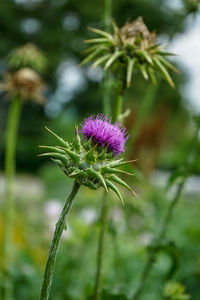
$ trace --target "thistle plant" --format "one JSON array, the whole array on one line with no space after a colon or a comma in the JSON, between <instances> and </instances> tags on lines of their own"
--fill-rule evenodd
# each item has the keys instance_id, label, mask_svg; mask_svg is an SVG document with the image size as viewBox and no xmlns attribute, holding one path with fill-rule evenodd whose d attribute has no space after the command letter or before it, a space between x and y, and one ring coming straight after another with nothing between
<instances>
[{"instance_id":1,"label":"thistle plant","mask_svg":"<svg viewBox=\"0 0 200 300\"><path fill-rule=\"evenodd\" d=\"M139 71L146 81L150 77L153 83L156 83L156 72L159 72L166 81L174 88L174 84L169 74L167 68L177 72L177 70L165 57L173 54L165 51L161 45L156 43L156 36L155 32L150 32L143 21L142 16L132 22L128 22L120 29L113 20L113 34L108 33L108 32L93 28L88 28L93 32L99 35L99 37L85 41L87 44L95 44L87 49L88 56L82 61L82 65L94 60L92 67L94 68L101 65L104 65L104 69L106 70L112 67L115 69L121 68L123 75L123 84L125 84L129 87L132 79L134 70Z\"/></svg>"},{"instance_id":2,"label":"thistle plant","mask_svg":"<svg viewBox=\"0 0 200 300\"><path fill-rule=\"evenodd\" d=\"M4 300L8 300L12 299L12 285L10 273L12 246L13 225L14 209L14 193L13 189L15 172L15 158L17 135L21 112L23 103L29 100L32 100L41 103L45 102L42 94L44 86L40 76L35 70L42 70L44 66L42 57L44 57L35 46L29 45L13 51L8 57L8 61L9 71L3 76L3 80L0 84L0 89L6 94L6 98L10 100L10 108L8 116L6 136L5 173L6 180L5 195L5 213L3 238L2 261L2 267L4 279L4 284L2 293ZM37 58L40 62L38 63Z\"/></svg>"},{"instance_id":3,"label":"thistle plant","mask_svg":"<svg viewBox=\"0 0 200 300\"><path fill-rule=\"evenodd\" d=\"M81 130L82 136L79 135L78 127L75 127L75 136L73 142L67 142L52 131L47 128L50 133L53 134L60 146L39 146L51 152L44 153L39 156L48 156L57 164L68 177L74 179L74 185L71 193L65 204L60 217L56 225L54 236L51 243L40 297L41 300L47 300L49 296L55 261L61 236L65 226L66 220L76 194L80 186L84 185L93 190L96 190L102 187L107 191L112 190L119 198L123 202L122 196L116 184L123 186L135 194L135 193L128 184L117 176L121 173L130 174L118 168L121 166L129 162L118 156L125 151L125 144L128 138L128 135L125 128L120 125L119 123L111 124L111 119L103 115L99 115L87 118L81 126Z\"/></svg>"}]
</instances>

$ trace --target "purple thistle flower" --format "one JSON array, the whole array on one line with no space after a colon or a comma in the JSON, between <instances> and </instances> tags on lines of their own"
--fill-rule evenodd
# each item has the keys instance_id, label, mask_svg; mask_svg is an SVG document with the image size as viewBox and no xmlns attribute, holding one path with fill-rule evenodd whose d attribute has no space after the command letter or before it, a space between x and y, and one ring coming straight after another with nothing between
<instances>
[{"instance_id":1,"label":"purple thistle flower","mask_svg":"<svg viewBox=\"0 0 200 300\"><path fill-rule=\"evenodd\" d=\"M115 124L111 124L111 117L109 120L108 116L100 115L95 116L92 116L84 120L84 123L82 124L82 128L81 132L87 139L91 137L95 143L97 143L103 147L106 147L116 155L125 151L125 144L128 139L126 128L121 126L121 124L117 122Z\"/></svg>"}]
</instances>

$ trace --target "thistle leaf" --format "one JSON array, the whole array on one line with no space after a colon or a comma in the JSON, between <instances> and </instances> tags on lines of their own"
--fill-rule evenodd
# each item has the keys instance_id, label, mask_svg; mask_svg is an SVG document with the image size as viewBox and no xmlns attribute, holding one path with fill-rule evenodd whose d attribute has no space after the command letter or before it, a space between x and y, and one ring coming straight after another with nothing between
<instances>
[{"instance_id":1,"label":"thistle leaf","mask_svg":"<svg viewBox=\"0 0 200 300\"><path fill-rule=\"evenodd\" d=\"M106 182L107 186L115 192L121 201L124 207L125 205L123 199L117 187L110 181L106 179Z\"/></svg>"},{"instance_id":2,"label":"thistle leaf","mask_svg":"<svg viewBox=\"0 0 200 300\"><path fill-rule=\"evenodd\" d=\"M148 75L145 65L139 65L140 70L145 80L148 80L149 76L148 78Z\"/></svg>"},{"instance_id":3,"label":"thistle leaf","mask_svg":"<svg viewBox=\"0 0 200 300\"><path fill-rule=\"evenodd\" d=\"M55 163L60 167L62 168L63 166L61 161L60 160L51 158L51 160Z\"/></svg>"},{"instance_id":4,"label":"thistle leaf","mask_svg":"<svg viewBox=\"0 0 200 300\"><path fill-rule=\"evenodd\" d=\"M119 160L114 163L111 165L110 166L114 167L118 167L126 164L138 161L138 159L133 159L135 160L123 161Z\"/></svg>"},{"instance_id":5,"label":"thistle leaf","mask_svg":"<svg viewBox=\"0 0 200 300\"><path fill-rule=\"evenodd\" d=\"M115 52L110 58L107 62L104 68L105 70L109 68L114 62L117 58L123 54L123 51L117 51L119 50L115 51Z\"/></svg>"},{"instance_id":6,"label":"thistle leaf","mask_svg":"<svg viewBox=\"0 0 200 300\"><path fill-rule=\"evenodd\" d=\"M88 175L99 179L99 180L103 185L107 192L108 192L108 189L105 181L102 175L100 175L102 174L90 168L89 167L86 171Z\"/></svg>"},{"instance_id":7,"label":"thistle leaf","mask_svg":"<svg viewBox=\"0 0 200 300\"><path fill-rule=\"evenodd\" d=\"M154 70L150 67L148 67L148 72L153 84L156 85L157 84L157 80L155 74L154 75Z\"/></svg>"},{"instance_id":8,"label":"thistle leaf","mask_svg":"<svg viewBox=\"0 0 200 300\"><path fill-rule=\"evenodd\" d=\"M95 68L100 65L109 58L110 58L111 54L106 54L104 55L98 59L93 63L91 67L94 68Z\"/></svg>"},{"instance_id":9,"label":"thistle leaf","mask_svg":"<svg viewBox=\"0 0 200 300\"><path fill-rule=\"evenodd\" d=\"M136 50L138 51L136 53L140 55L142 57L149 63L152 65L153 64L152 59L148 53L148 52L140 50Z\"/></svg>"},{"instance_id":10,"label":"thistle leaf","mask_svg":"<svg viewBox=\"0 0 200 300\"><path fill-rule=\"evenodd\" d=\"M66 148L67 147L68 149L69 145L67 142L66 142L60 137L48 128L46 126L45 129L49 131L52 135L54 135L61 144Z\"/></svg>"},{"instance_id":11,"label":"thistle leaf","mask_svg":"<svg viewBox=\"0 0 200 300\"><path fill-rule=\"evenodd\" d=\"M40 145L39 148L43 148L51 151L56 152L63 154L65 154L65 151L62 149L52 146L46 146Z\"/></svg>"},{"instance_id":12,"label":"thistle leaf","mask_svg":"<svg viewBox=\"0 0 200 300\"><path fill-rule=\"evenodd\" d=\"M62 161L65 163L63 164L68 164L68 161L66 157L65 156L65 155L58 153L52 152L48 152L50 153L44 153L37 156L43 157L41 156L46 156L58 158Z\"/></svg>"},{"instance_id":13,"label":"thistle leaf","mask_svg":"<svg viewBox=\"0 0 200 300\"><path fill-rule=\"evenodd\" d=\"M76 124L75 128L75 132L74 145L77 151L80 152L81 147L82 149L81 141L78 130L78 126Z\"/></svg>"},{"instance_id":14,"label":"thistle leaf","mask_svg":"<svg viewBox=\"0 0 200 300\"><path fill-rule=\"evenodd\" d=\"M134 66L135 60L134 58L130 59L130 57L128 61L127 72L127 87L130 87L130 85L132 77Z\"/></svg>"},{"instance_id":15,"label":"thistle leaf","mask_svg":"<svg viewBox=\"0 0 200 300\"><path fill-rule=\"evenodd\" d=\"M78 164L80 163L80 156L75 152L68 149L65 150L66 152L75 163Z\"/></svg>"},{"instance_id":16,"label":"thistle leaf","mask_svg":"<svg viewBox=\"0 0 200 300\"><path fill-rule=\"evenodd\" d=\"M165 68L159 60L154 57L153 60L154 63L157 68L163 76L164 78L171 86L172 87L174 88L175 87L173 82L169 74Z\"/></svg>"},{"instance_id":17,"label":"thistle leaf","mask_svg":"<svg viewBox=\"0 0 200 300\"><path fill-rule=\"evenodd\" d=\"M105 42L111 43L111 41L107 38L97 38L95 39L86 40L83 42L88 43L107 43Z\"/></svg>"},{"instance_id":18,"label":"thistle leaf","mask_svg":"<svg viewBox=\"0 0 200 300\"><path fill-rule=\"evenodd\" d=\"M96 161L95 154L95 150L97 146L97 144L95 145L86 153L84 157L86 161L87 162L92 163L90 162L95 162Z\"/></svg>"},{"instance_id":19,"label":"thistle leaf","mask_svg":"<svg viewBox=\"0 0 200 300\"><path fill-rule=\"evenodd\" d=\"M103 174L108 174L121 173L129 175L134 176L134 175L125 171L118 169L110 167L103 167L102 166L101 171Z\"/></svg>"},{"instance_id":20,"label":"thistle leaf","mask_svg":"<svg viewBox=\"0 0 200 300\"><path fill-rule=\"evenodd\" d=\"M103 50L103 47L98 47L98 48L86 57L79 65L80 66L82 66L86 64L90 61Z\"/></svg>"},{"instance_id":21,"label":"thistle leaf","mask_svg":"<svg viewBox=\"0 0 200 300\"><path fill-rule=\"evenodd\" d=\"M171 64L171 63L161 56L157 56L157 57L163 65L164 65L170 69L177 73L179 73L179 70Z\"/></svg>"},{"instance_id":22,"label":"thistle leaf","mask_svg":"<svg viewBox=\"0 0 200 300\"><path fill-rule=\"evenodd\" d=\"M111 34L105 31L104 31L97 29L89 27L88 29L93 32L103 36L111 40L113 40L113 38Z\"/></svg>"},{"instance_id":23,"label":"thistle leaf","mask_svg":"<svg viewBox=\"0 0 200 300\"><path fill-rule=\"evenodd\" d=\"M131 189L132 188L117 176L113 174L110 176L109 175L109 179L112 181L114 181L119 184L123 186L129 190L136 196L138 195Z\"/></svg>"},{"instance_id":24,"label":"thistle leaf","mask_svg":"<svg viewBox=\"0 0 200 300\"><path fill-rule=\"evenodd\" d=\"M92 52L98 48L99 48L99 45L96 45L92 46L83 51L84 54L88 54L88 53Z\"/></svg>"},{"instance_id":25,"label":"thistle leaf","mask_svg":"<svg viewBox=\"0 0 200 300\"><path fill-rule=\"evenodd\" d=\"M176 54L170 52L166 52L161 50L157 50L156 53L157 54L161 55L162 56L176 56Z\"/></svg>"}]
</instances>

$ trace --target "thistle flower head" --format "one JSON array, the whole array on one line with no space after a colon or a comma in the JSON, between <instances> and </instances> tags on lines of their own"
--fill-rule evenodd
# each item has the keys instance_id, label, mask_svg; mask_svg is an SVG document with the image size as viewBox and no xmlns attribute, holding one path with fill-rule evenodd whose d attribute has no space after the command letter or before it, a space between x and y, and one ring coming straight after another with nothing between
<instances>
[{"instance_id":1,"label":"thistle flower head","mask_svg":"<svg viewBox=\"0 0 200 300\"><path fill-rule=\"evenodd\" d=\"M106 147L116 155L117 155L124 152L125 150L125 144L128 138L128 136L125 127L121 127L121 126L117 121L115 124L111 124L111 119L108 118L108 116L101 115L97 115L97 117L92 116L88 118L85 120L81 131L86 138L92 138L93 142L98 144L102 146L104 148Z\"/></svg>"},{"instance_id":2,"label":"thistle flower head","mask_svg":"<svg viewBox=\"0 0 200 300\"><path fill-rule=\"evenodd\" d=\"M44 87L44 85L41 79L40 75L33 70L29 68L24 68L12 73L8 73L4 75L3 81L0 85L0 89L8 93L8 96L13 97L20 97L21 100L25 101L29 100L33 100L37 102L38 103L42 104L45 100L42 94Z\"/></svg>"},{"instance_id":3,"label":"thistle flower head","mask_svg":"<svg viewBox=\"0 0 200 300\"><path fill-rule=\"evenodd\" d=\"M101 186L107 190L110 189L114 191L123 203L123 200L118 188L114 184L115 182L125 187L135 194L133 190L121 179L116 175L122 173L131 174L117 168L129 162L127 162L115 155L124 152L124 147L127 137L126 129L121 127L118 123L111 124L111 120L107 116L99 115L96 117L92 116L86 119L82 126L81 131L83 135L82 137L79 136L78 127L75 128L75 137L73 142L68 142L63 139L50 130L46 129L52 134L53 134L61 146L40 146L50 151L49 152L41 154L41 156L48 156L59 165L67 176L74 179L78 182L92 189L99 189Z\"/></svg>"},{"instance_id":4,"label":"thistle flower head","mask_svg":"<svg viewBox=\"0 0 200 300\"><path fill-rule=\"evenodd\" d=\"M8 55L8 59L9 67L12 71L15 71L22 68L30 68L40 73L43 73L46 67L46 60L44 56L40 50L33 44L29 43L21 47L15 49Z\"/></svg>"},{"instance_id":5,"label":"thistle flower head","mask_svg":"<svg viewBox=\"0 0 200 300\"><path fill-rule=\"evenodd\" d=\"M90 28L91 31L101 36L84 42L94 45L85 51L89 55L82 61L81 66L91 61L94 61L92 67L96 67L104 64L104 68L105 70L113 66L117 67L122 66L125 71L125 77L128 88L130 85L134 70L139 70L147 81L150 77L154 84L156 81L155 71L161 74L164 79L174 88L174 84L167 70L167 68L177 72L176 68L163 57L173 54L164 51L160 45L156 43L156 36L154 32L152 34L148 29L140 16L139 18L132 22L127 22L122 28L118 28L116 24L113 21L113 34L98 29Z\"/></svg>"}]
</instances>

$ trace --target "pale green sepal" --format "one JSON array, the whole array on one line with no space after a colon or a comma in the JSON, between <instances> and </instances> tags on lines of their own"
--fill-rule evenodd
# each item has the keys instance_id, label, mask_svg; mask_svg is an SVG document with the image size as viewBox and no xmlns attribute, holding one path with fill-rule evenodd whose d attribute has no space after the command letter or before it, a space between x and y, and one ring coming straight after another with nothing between
<instances>
[{"instance_id":1,"label":"pale green sepal","mask_svg":"<svg viewBox=\"0 0 200 300\"><path fill-rule=\"evenodd\" d=\"M117 183L123 186L129 190L136 196L137 196L137 195L128 184L127 184L121 179L117 176L113 174L110 176L109 175L109 179L116 182Z\"/></svg>"},{"instance_id":2,"label":"pale green sepal","mask_svg":"<svg viewBox=\"0 0 200 300\"><path fill-rule=\"evenodd\" d=\"M60 137L48 128L46 126L45 129L49 131L52 135L54 135L57 139L63 146L68 148L69 146L70 145L66 142Z\"/></svg>"},{"instance_id":3,"label":"pale green sepal","mask_svg":"<svg viewBox=\"0 0 200 300\"><path fill-rule=\"evenodd\" d=\"M108 192L107 186L105 181L101 173L98 172L90 168L89 167L86 171L88 175L92 177L97 178L100 180L107 192Z\"/></svg>"}]
</instances>

